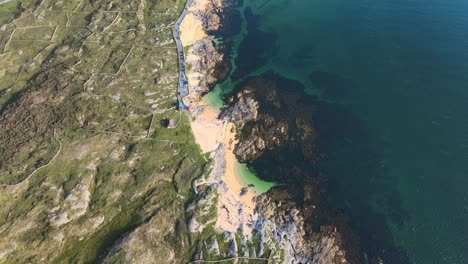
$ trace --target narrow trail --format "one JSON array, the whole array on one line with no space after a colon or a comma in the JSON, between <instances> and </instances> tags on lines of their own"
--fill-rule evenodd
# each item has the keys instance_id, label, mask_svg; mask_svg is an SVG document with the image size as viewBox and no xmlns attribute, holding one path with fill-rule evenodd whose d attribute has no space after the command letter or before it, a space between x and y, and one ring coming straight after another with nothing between
<instances>
[{"instance_id":1,"label":"narrow trail","mask_svg":"<svg viewBox=\"0 0 468 264\"><path fill-rule=\"evenodd\" d=\"M179 119L178 123L174 126L174 129L178 127L181 122L182 118L182 113L183 112L179 111Z\"/></svg>"},{"instance_id":2,"label":"narrow trail","mask_svg":"<svg viewBox=\"0 0 468 264\"><path fill-rule=\"evenodd\" d=\"M146 138L146 136L134 136L122 133L100 130L85 129L81 129L81 130L91 132L106 134L112 134L126 137L131 138L138 139L136 140L141 140L146 141L144 140L150 141L165 142L173 144L182 144L179 142L169 140L157 139L150 138Z\"/></svg>"},{"instance_id":3,"label":"narrow trail","mask_svg":"<svg viewBox=\"0 0 468 264\"><path fill-rule=\"evenodd\" d=\"M8 3L16 1L17 0L5 0L0 2L0 6Z\"/></svg>"}]
</instances>

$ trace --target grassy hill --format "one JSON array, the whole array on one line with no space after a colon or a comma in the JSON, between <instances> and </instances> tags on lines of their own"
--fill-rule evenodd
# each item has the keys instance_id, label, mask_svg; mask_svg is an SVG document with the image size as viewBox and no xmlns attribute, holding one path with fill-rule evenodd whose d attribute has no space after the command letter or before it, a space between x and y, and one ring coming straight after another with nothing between
<instances>
[{"instance_id":1,"label":"grassy hill","mask_svg":"<svg viewBox=\"0 0 468 264\"><path fill-rule=\"evenodd\" d=\"M184 206L191 198L190 181L204 172L206 160L195 143L186 116L175 111L177 79L176 47L171 34L172 26L185 2L174 0L95 1L85 0L45 1L16 1L0 6L0 205L0 263L54 262L61 263L86 263L103 260L111 263L150 259L155 263L182 262L192 256L194 241L187 232ZM176 129L166 129L162 120L167 118L181 121ZM108 254L130 235L135 239Z\"/></svg>"}]
</instances>

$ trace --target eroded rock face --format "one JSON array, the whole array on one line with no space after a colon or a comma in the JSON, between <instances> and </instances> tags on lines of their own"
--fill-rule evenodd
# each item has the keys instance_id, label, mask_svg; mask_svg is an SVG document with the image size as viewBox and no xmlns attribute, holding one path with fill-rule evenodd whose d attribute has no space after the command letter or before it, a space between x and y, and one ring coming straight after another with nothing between
<instances>
[{"instance_id":1,"label":"eroded rock face","mask_svg":"<svg viewBox=\"0 0 468 264\"><path fill-rule=\"evenodd\" d=\"M254 97L253 91L250 89L245 89L236 94L235 96L230 98L231 101L229 106L223 110L220 116L220 119L226 120L235 124L238 128L242 129L245 123L252 120L256 120L258 113L258 101Z\"/></svg>"},{"instance_id":2,"label":"eroded rock face","mask_svg":"<svg viewBox=\"0 0 468 264\"><path fill-rule=\"evenodd\" d=\"M230 63L228 60L227 51L228 47L223 43L219 43L215 45L215 39L220 34L224 35L225 29L223 24L226 19L230 19L221 6L237 1L223 1L223 3L216 0L209 3L205 9L196 9L193 13L196 19L200 22L204 32L208 34L206 37L198 40L190 46L187 52L186 62L188 66L187 75L189 79L190 87L190 100L198 100L201 96L210 91L215 84L225 79L230 71ZM192 104L189 101L185 103ZM197 4L196 0L193 5Z\"/></svg>"},{"instance_id":3,"label":"eroded rock face","mask_svg":"<svg viewBox=\"0 0 468 264\"><path fill-rule=\"evenodd\" d=\"M301 96L304 96L300 84L274 76L270 73L260 77L252 78L240 86L237 93L228 99L229 106L222 111L221 118L236 124L237 130L240 131L240 138L239 142L236 146L234 152L240 162L253 162L263 155L265 151L284 148L297 148L307 157L312 159L314 155L312 144L317 136L313 126L312 118L307 118L307 115L313 114L313 106L306 106L301 100ZM307 113L298 110L296 109L306 109Z\"/></svg>"},{"instance_id":4,"label":"eroded rock face","mask_svg":"<svg viewBox=\"0 0 468 264\"><path fill-rule=\"evenodd\" d=\"M281 246L284 251L284 259L285 263L307 263L320 264L343 263L349 263L346 257L346 251L343 245L340 232L333 226L327 225L321 226L319 231L315 232L307 232L308 216L304 214L304 210L299 210L296 202L292 200L293 196L284 190L274 190L257 198L257 211L260 217L257 223L256 230L261 234L262 240L270 244L269 240L273 239Z\"/></svg>"},{"instance_id":5,"label":"eroded rock face","mask_svg":"<svg viewBox=\"0 0 468 264\"><path fill-rule=\"evenodd\" d=\"M195 217L193 217L189 220L188 225L189 231L193 233L197 233L203 231L203 226L201 225L197 222Z\"/></svg>"},{"instance_id":6,"label":"eroded rock face","mask_svg":"<svg viewBox=\"0 0 468 264\"><path fill-rule=\"evenodd\" d=\"M208 226L214 223L216 219L212 217L213 211L214 213L216 209L217 193L212 187L208 187L201 191L195 200L190 204L188 206L186 210L187 215L191 217L188 222L188 228L191 233L197 233L201 232Z\"/></svg>"},{"instance_id":7,"label":"eroded rock face","mask_svg":"<svg viewBox=\"0 0 468 264\"><path fill-rule=\"evenodd\" d=\"M186 61L188 65L191 65L191 69L188 71L191 85L191 97L195 98L199 98L205 93L209 91L210 87L220 79L215 73L219 67L223 64L224 55L213 46L212 38L206 38L198 41L188 50L187 59Z\"/></svg>"},{"instance_id":8,"label":"eroded rock face","mask_svg":"<svg viewBox=\"0 0 468 264\"><path fill-rule=\"evenodd\" d=\"M50 224L53 226L58 227L66 224L73 220L78 218L86 213L89 205L90 199L90 193L88 189L88 185L83 182L78 184L77 184L70 194L67 195L61 207L56 207L55 210L52 210L50 218Z\"/></svg>"},{"instance_id":9,"label":"eroded rock face","mask_svg":"<svg viewBox=\"0 0 468 264\"><path fill-rule=\"evenodd\" d=\"M187 246L188 242L185 237L180 236L178 228L178 221L173 221L175 218L174 212L169 209L157 213L146 223L133 230L117 241L109 251L108 254L99 262L106 263L115 263L117 259L125 263L181 263L182 259L178 259L178 251L180 247ZM164 239L178 240L178 245L168 243L164 243ZM173 219L167 222L166 219ZM170 216L174 218L166 218Z\"/></svg>"},{"instance_id":10,"label":"eroded rock face","mask_svg":"<svg viewBox=\"0 0 468 264\"><path fill-rule=\"evenodd\" d=\"M259 250L249 253L257 256L262 255L268 247L273 248L278 244L284 251L284 263L360 263L353 255L356 250L349 224L343 216L328 207L321 196L323 189L321 176L309 169L324 157L315 145L319 136L314 127L315 98L304 94L304 88L300 83L277 76L271 72L261 76L248 79L239 85L235 93L227 101L229 106L224 109L220 117L235 124L238 131L239 141L235 146L234 153L240 162L247 162L261 171L262 167L256 167L257 161L262 164L280 164L282 170L276 171L272 170L271 180L286 184L281 187L276 187L258 198L256 211L259 217L254 226L262 245Z\"/></svg>"},{"instance_id":11,"label":"eroded rock face","mask_svg":"<svg viewBox=\"0 0 468 264\"><path fill-rule=\"evenodd\" d=\"M241 141L235 146L234 153L240 162L251 162L256 160L263 154L265 150L271 150L282 147L288 142L289 123L285 120L279 120L269 115L265 115L261 114L261 119L255 122L249 123L250 126L246 127L242 132Z\"/></svg>"},{"instance_id":12,"label":"eroded rock face","mask_svg":"<svg viewBox=\"0 0 468 264\"><path fill-rule=\"evenodd\" d=\"M314 242L312 246L313 251L312 263L320 264L335 263L348 263L345 257L345 252L342 250L340 250L340 246L336 243L337 241L336 236L338 235L335 233L331 233L327 235L321 236L319 240Z\"/></svg>"}]
</instances>

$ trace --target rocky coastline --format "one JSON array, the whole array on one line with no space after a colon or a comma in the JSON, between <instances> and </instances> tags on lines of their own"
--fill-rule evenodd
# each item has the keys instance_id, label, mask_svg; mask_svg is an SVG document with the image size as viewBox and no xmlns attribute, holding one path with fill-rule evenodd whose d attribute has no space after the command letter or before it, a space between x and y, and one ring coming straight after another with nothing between
<instances>
[{"instance_id":1,"label":"rocky coastline","mask_svg":"<svg viewBox=\"0 0 468 264\"><path fill-rule=\"evenodd\" d=\"M222 237L211 236L202 240L199 244L194 255L194 260L201 260L208 256L216 259L232 257L241 263L248 258L268 259L275 263L360 263L358 240L345 217L332 210L322 201L320 177L292 164L285 164L284 170L280 173L268 176L262 175L265 180L273 180L282 184L263 194L255 197L253 215L246 214L242 217L236 216L229 223L238 230L224 230ZM194 186L208 185L187 208L189 230L193 233L201 233L216 222L209 213L216 207L218 216L227 211L227 218L232 218L233 213L217 200L219 195L227 192L226 183L222 178L226 170L225 152L232 151L239 162L251 164L281 152L298 153L304 164L313 165L324 157L315 146L318 135L313 125L314 105L308 105L300 99L304 96L298 83L268 73L262 76L250 78L240 84L226 101L227 105L218 116L219 120L232 124L238 139L230 151L230 146L220 144L211 155L213 162L210 175L195 181ZM236 13L233 8L223 12L222 5L216 5L214 0L209 7L195 12L198 19L202 21L203 29L207 36L193 43L187 50L187 63L191 65L189 71L190 95L186 103L192 107L195 116L203 110L199 103L201 97L212 89L216 83L222 82L230 73L229 50L229 43L215 45L214 39L229 32L235 31L235 27L224 28ZM242 214L243 204L238 201L232 202L240 208L238 215ZM227 4L238 5L237 1L233 0ZM285 161L278 160L279 164Z\"/></svg>"},{"instance_id":2,"label":"rocky coastline","mask_svg":"<svg viewBox=\"0 0 468 264\"><path fill-rule=\"evenodd\" d=\"M216 44L216 40L221 34L227 30L223 25L228 16L228 12L223 12L223 6L230 3L235 3L235 0L228 1L207 1L207 3L201 3L204 1L194 1L192 5L194 9L192 13L194 18L200 25L205 35L183 43L186 47L186 62L189 67L188 72L188 76L190 84L190 95L186 101L186 104L196 108L195 101L199 100L204 95L210 91L218 83L226 79L231 69L228 53L229 48L227 43L220 43Z\"/></svg>"},{"instance_id":3,"label":"rocky coastline","mask_svg":"<svg viewBox=\"0 0 468 264\"><path fill-rule=\"evenodd\" d=\"M263 177L283 184L256 198L256 211L258 218L255 229L260 231L263 237L276 240L281 246L285 253L285 263L359 263L359 242L351 227L348 217L333 210L323 202L321 177L301 170L303 166L294 164L290 167L280 158L280 152L300 153L304 164L312 166L325 157L317 149L315 143L319 136L313 125L314 106L301 105L302 89L293 81L286 80L271 73L267 73L263 76L251 78L240 84L232 96L227 99L228 106L222 111L220 117L236 124L240 140L233 151L240 162L252 163L272 153L279 156L278 162L284 166L284 173L275 175L271 178ZM303 114L305 108L310 115ZM301 112L294 110L301 108Z\"/></svg>"}]
</instances>

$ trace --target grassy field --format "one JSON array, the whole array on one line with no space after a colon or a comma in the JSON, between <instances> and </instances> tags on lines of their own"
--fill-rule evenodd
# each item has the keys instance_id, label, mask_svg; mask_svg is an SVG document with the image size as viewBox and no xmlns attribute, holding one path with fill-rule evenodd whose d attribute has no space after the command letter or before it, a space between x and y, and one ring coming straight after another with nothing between
<instances>
[{"instance_id":1,"label":"grassy field","mask_svg":"<svg viewBox=\"0 0 468 264\"><path fill-rule=\"evenodd\" d=\"M171 33L171 27L186 1L169 0L149 1L101 1L79 0L59 1L45 0L41 1L17 1L0 6L0 204L0 263L88 263L99 261L110 263L131 263L148 260L154 263L179 263L187 261L192 257L198 238L191 236L187 230L185 206L193 197L190 184L193 179L202 175L207 161L194 141L187 117L174 110L176 102L177 70L176 48ZM166 129L162 121L167 118L181 119L180 125L175 129Z\"/></svg>"}]
</instances>

